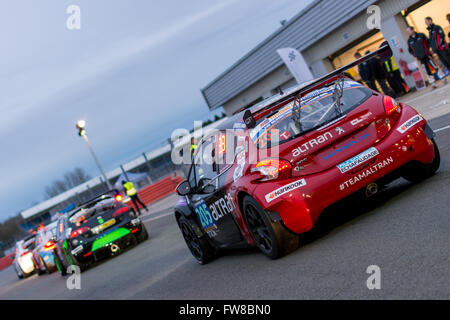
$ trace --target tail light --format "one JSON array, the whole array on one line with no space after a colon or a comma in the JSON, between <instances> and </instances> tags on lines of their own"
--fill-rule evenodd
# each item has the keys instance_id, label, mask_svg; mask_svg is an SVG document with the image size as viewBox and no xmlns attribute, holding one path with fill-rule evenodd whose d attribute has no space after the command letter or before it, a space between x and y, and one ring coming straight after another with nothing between
<instances>
[{"instance_id":1,"label":"tail light","mask_svg":"<svg viewBox=\"0 0 450 320\"><path fill-rule=\"evenodd\" d=\"M284 160L269 159L265 160L259 162L255 167L251 169L251 172L259 172L264 178L260 181L267 181L271 180L289 178L291 170L291 164Z\"/></svg>"},{"instance_id":2,"label":"tail light","mask_svg":"<svg viewBox=\"0 0 450 320\"><path fill-rule=\"evenodd\" d=\"M130 208L124 207L119 208L116 212L113 213L112 217L116 217L130 210L128 209Z\"/></svg>"},{"instance_id":3,"label":"tail light","mask_svg":"<svg viewBox=\"0 0 450 320\"><path fill-rule=\"evenodd\" d=\"M44 251L49 251L54 249L55 247L55 243L52 241L48 241L44 246Z\"/></svg>"},{"instance_id":4,"label":"tail light","mask_svg":"<svg viewBox=\"0 0 450 320\"><path fill-rule=\"evenodd\" d=\"M123 199L122 195L118 194L115 196L115 200L118 202L121 202Z\"/></svg>"},{"instance_id":5,"label":"tail light","mask_svg":"<svg viewBox=\"0 0 450 320\"><path fill-rule=\"evenodd\" d=\"M19 256L24 256L32 252L30 251L26 251L24 252Z\"/></svg>"},{"instance_id":6,"label":"tail light","mask_svg":"<svg viewBox=\"0 0 450 320\"><path fill-rule=\"evenodd\" d=\"M386 114L389 115L396 111L399 113L401 112L401 108L399 104L396 100L391 97L387 96L385 96L384 99L384 105Z\"/></svg>"},{"instance_id":7,"label":"tail light","mask_svg":"<svg viewBox=\"0 0 450 320\"><path fill-rule=\"evenodd\" d=\"M89 231L91 229L88 227L81 227L81 228L74 230L71 234L69 238L75 238L84 233Z\"/></svg>"}]
</instances>

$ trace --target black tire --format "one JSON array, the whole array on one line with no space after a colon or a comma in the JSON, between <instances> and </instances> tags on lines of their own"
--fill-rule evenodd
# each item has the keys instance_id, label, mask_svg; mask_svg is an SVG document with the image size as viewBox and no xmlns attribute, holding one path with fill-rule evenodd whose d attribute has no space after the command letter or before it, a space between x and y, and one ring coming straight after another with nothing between
<instances>
[{"instance_id":1,"label":"black tire","mask_svg":"<svg viewBox=\"0 0 450 320\"><path fill-rule=\"evenodd\" d=\"M38 275L48 274L49 272L47 266L41 256L39 256L40 261L43 266L44 266L44 270L40 270L40 267L39 270Z\"/></svg>"},{"instance_id":2,"label":"black tire","mask_svg":"<svg viewBox=\"0 0 450 320\"><path fill-rule=\"evenodd\" d=\"M21 268L20 265L18 267L22 273L20 275L19 271L18 271L16 266L14 264L14 268L17 275L19 279L23 279L25 276L25 274Z\"/></svg>"},{"instance_id":3,"label":"black tire","mask_svg":"<svg viewBox=\"0 0 450 320\"><path fill-rule=\"evenodd\" d=\"M429 164L424 164L419 162L415 162L407 164L402 173L402 177L407 180L413 183L420 182L434 175L440 166L440 153L436 142L432 138L432 142L434 146L435 157L433 161Z\"/></svg>"},{"instance_id":4,"label":"black tire","mask_svg":"<svg viewBox=\"0 0 450 320\"><path fill-rule=\"evenodd\" d=\"M186 243L191 253L198 262L203 265L213 261L217 254L215 249L209 244L208 240L203 237L198 237L196 233L195 233L191 224L183 215L178 220L178 224L183 236Z\"/></svg>"},{"instance_id":5,"label":"black tire","mask_svg":"<svg viewBox=\"0 0 450 320\"><path fill-rule=\"evenodd\" d=\"M267 214L255 199L249 196L245 196L243 200L242 207L245 220L250 231L258 247L265 255L271 259L278 259L296 250L299 245L299 236L296 234L291 232L285 228L281 221L276 222L272 222Z\"/></svg>"},{"instance_id":6,"label":"black tire","mask_svg":"<svg viewBox=\"0 0 450 320\"><path fill-rule=\"evenodd\" d=\"M67 273L67 269L64 264L63 265L62 258L61 260L56 252L54 252L54 257L55 263L57 267L57 269L61 275L61 276L65 276Z\"/></svg>"},{"instance_id":7,"label":"black tire","mask_svg":"<svg viewBox=\"0 0 450 320\"><path fill-rule=\"evenodd\" d=\"M139 235L136 238L139 244L140 243L144 241L148 240L149 237L147 229L143 223L141 225L141 231Z\"/></svg>"}]
</instances>

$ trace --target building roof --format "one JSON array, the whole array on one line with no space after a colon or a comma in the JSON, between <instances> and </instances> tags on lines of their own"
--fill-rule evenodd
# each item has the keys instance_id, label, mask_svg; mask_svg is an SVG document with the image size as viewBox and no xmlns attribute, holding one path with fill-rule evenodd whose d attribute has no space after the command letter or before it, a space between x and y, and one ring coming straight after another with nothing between
<instances>
[{"instance_id":1,"label":"building roof","mask_svg":"<svg viewBox=\"0 0 450 320\"><path fill-rule=\"evenodd\" d=\"M291 47L302 51L315 43L328 34L330 30L334 30L363 11L370 5L376 2L376 0L348 0L344 1L326 0L316 0L304 9L234 64L201 90L208 107L212 110L218 108L281 66L283 62L275 50L286 47Z\"/></svg>"}]
</instances>

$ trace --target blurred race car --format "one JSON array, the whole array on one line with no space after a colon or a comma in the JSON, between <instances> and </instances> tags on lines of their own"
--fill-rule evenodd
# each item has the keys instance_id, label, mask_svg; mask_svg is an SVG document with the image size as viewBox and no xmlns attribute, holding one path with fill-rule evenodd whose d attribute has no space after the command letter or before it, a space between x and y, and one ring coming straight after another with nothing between
<instances>
[{"instance_id":1,"label":"blurred race car","mask_svg":"<svg viewBox=\"0 0 450 320\"><path fill-rule=\"evenodd\" d=\"M32 251L34 248L35 238L35 234L28 236L24 239L17 242L16 245L16 251L15 257L13 262L13 266L18 277L20 279L27 277L31 275L35 272L35 268L33 259L33 255Z\"/></svg>"},{"instance_id":2,"label":"blurred race car","mask_svg":"<svg viewBox=\"0 0 450 320\"><path fill-rule=\"evenodd\" d=\"M113 196L104 194L80 206L68 213L60 217L57 221L55 247L53 251L58 269L62 275L65 275L69 266L76 265L83 271L92 263L104 257L117 254L121 249L136 243L144 241L148 239L148 233L146 227L136 215L133 209L119 201Z\"/></svg>"},{"instance_id":3,"label":"blurred race car","mask_svg":"<svg viewBox=\"0 0 450 320\"><path fill-rule=\"evenodd\" d=\"M185 241L193 256L202 264L212 260L221 249L249 246L257 246L268 258L276 259L298 248L299 235L311 230L324 209L359 190L368 197L374 195L383 187L395 179L402 177L413 182L418 182L434 174L439 169L440 157L433 132L422 115L411 107L372 90L344 76L343 72L352 67L379 54L385 54L390 48L384 47L377 51L322 78L297 87L236 115L220 125L219 130L204 137L195 154L188 178L177 187L178 194L183 196L175 208L175 216Z\"/></svg>"},{"instance_id":4,"label":"blurred race car","mask_svg":"<svg viewBox=\"0 0 450 320\"><path fill-rule=\"evenodd\" d=\"M48 225L37 230L36 234L35 239L34 249L32 251L34 264L37 271L38 275L42 275L46 273L51 273L57 270L57 268L54 259L53 250L55 245L54 243L54 239L56 231L56 221Z\"/></svg>"}]
</instances>

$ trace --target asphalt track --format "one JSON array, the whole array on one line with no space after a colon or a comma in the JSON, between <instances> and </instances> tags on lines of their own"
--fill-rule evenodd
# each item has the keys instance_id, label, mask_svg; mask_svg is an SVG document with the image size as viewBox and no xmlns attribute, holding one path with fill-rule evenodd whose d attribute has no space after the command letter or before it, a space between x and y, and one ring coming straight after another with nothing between
<instances>
[{"instance_id":1,"label":"asphalt track","mask_svg":"<svg viewBox=\"0 0 450 320\"><path fill-rule=\"evenodd\" d=\"M440 148L442 161L438 174L419 184L411 184L401 179L396 181L371 200L360 202L356 199L348 199L324 213L315 229L302 237L302 245L297 251L279 260L271 261L254 249L227 252L213 262L205 266L198 265L190 254L177 227L170 210L163 210L145 217L150 236L149 240L114 257L99 263L81 275L81 289L69 290L66 285L67 277L62 277L57 273L32 277L19 281L11 267L0 272L0 299L450 299L450 100L450 85L428 94L423 92L409 98L408 102L417 107L430 121L431 127L438 130L436 140ZM368 290L366 283L368 277L367 268L372 265L380 266L381 274L381 290Z\"/></svg>"}]
</instances>

